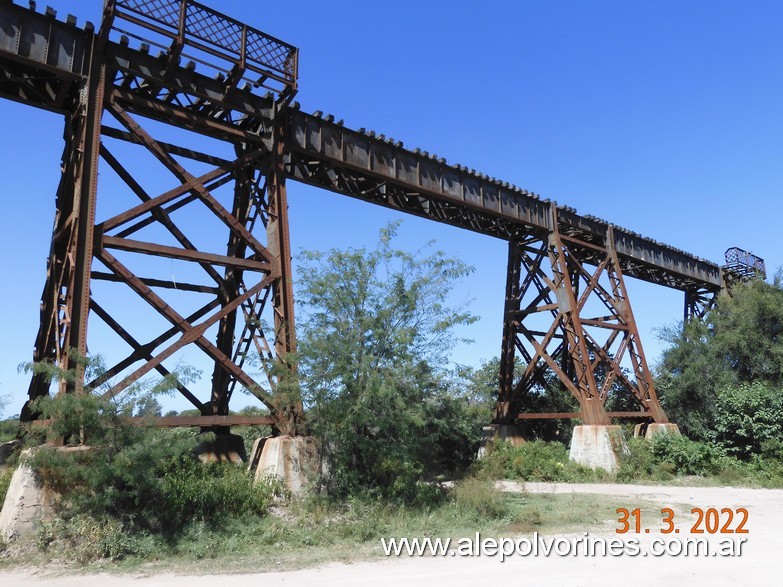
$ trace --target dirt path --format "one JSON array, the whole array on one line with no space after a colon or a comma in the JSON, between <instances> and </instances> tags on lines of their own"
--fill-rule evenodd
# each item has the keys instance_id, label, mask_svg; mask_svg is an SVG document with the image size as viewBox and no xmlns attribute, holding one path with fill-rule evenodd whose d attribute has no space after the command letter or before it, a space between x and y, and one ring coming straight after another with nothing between
<instances>
[{"instance_id":1,"label":"dirt path","mask_svg":"<svg viewBox=\"0 0 783 587\"><path fill-rule=\"evenodd\" d=\"M88 587L157 587L213 587L217 585L237 585L302 587L361 586L425 586L532 585L591 585L633 587L648 585L670 587L707 585L756 586L779 585L783 574L783 490L762 490L731 488L705 488L580 484L518 484L504 481L501 486L508 491L525 491L539 493L585 493L610 495L616 498L649 499L688 512L691 507L708 508L729 508L746 507L749 512L747 540L740 556L644 556L653 539L663 537L655 531L639 537L641 553L637 556L543 556L511 556L501 563L498 556L462 557L403 557L351 564L334 564L299 571L245 575L120 577L103 575L56 577L27 573L1 573L1 586L54 587L77 585ZM676 537L692 537L688 532L693 518L678 523L684 530ZM591 528L585 528L594 537L616 538L614 531L593 532ZM721 540L739 536L716 535L709 538L711 549ZM581 533L564 537L579 538Z\"/></svg>"}]
</instances>

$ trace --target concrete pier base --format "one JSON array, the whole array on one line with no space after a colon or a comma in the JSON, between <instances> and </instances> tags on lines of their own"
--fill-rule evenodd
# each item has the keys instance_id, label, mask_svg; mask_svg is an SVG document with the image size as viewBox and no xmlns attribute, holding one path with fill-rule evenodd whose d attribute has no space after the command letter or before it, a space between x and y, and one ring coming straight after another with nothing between
<instances>
[{"instance_id":1,"label":"concrete pier base","mask_svg":"<svg viewBox=\"0 0 783 587\"><path fill-rule=\"evenodd\" d=\"M319 456L317 442L314 437L280 435L281 436L258 439L254 444L251 466L255 471L255 480L260 480L267 476L274 476L283 480L287 488L293 494L302 493L311 483L315 482L319 472Z\"/></svg>"},{"instance_id":2,"label":"concrete pier base","mask_svg":"<svg viewBox=\"0 0 783 587\"><path fill-rule=\"evenodd\" d=\"M570 460L594 469L601 468L609 472L613 472L619 467L619 457L628 451L623 435L621 427L616 425L582 425L575 426L571 442L570 453Z\"/></svg>"},{"instance_id":3,"label":"concrete pier base","mask_svg":"<svg viewBox=\"0 0 783 587\"><path fill-rule=\"evenodd\" d=\"M492 442L499 441L509 442L514 446L519 446L525 442L521 428L516 425L490 425L482 428L482 437L477 456L480 459L486 455Z\"/></svg>"},{"instance_id":4,"label":"concrete pier base","mask_svg":"<svg viewBox=\"0 0 783 587\"><path fill-rule=\"evenodd\" d=\"M21 538L33 532L37 521L51 513L56 497L55 493L45 489L40 479L26 462L32 455L31 449L26 449L21 456L19 465L13 475L0 512L0 539L9 541Z\"/></svg>"},{"instance_id":5,"label":"concrete pier base","mask_svg":"<svg viewBox=\"0 0 783 587\"><path fill-rule=\"evenodd\" d=\"M642 437L649 440L660 434L681 435L677 425L672 423L658 424L660 423L643 423L641 424L637 424L634 429L634 437L638 438Z\"/></svg>"},{"instance_id":6,"label":"concrete pier base","mask_svg":"<svg viewBox=\"0 0 783 587\"><path fill-rule=\"evenodd\" d=\"M653 423L648 425L644 437L649 440L660 434L674 435L679 436L680 432L677 424L669 423L661 424Z\"/></svg>"}]
</instances>

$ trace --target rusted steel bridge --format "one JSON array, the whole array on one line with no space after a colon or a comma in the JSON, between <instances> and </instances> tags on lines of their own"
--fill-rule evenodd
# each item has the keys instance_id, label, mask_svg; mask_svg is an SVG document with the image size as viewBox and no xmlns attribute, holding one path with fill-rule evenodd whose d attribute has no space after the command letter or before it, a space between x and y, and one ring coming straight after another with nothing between
<instances>
[{"instance_id":1,"label":"rusted steel bridge","mask_svg":"<svg viewBox=\"0 0 783 587\"><path fill-rule=\"evenodd\" d=\"M100 27L78 25L76 17L58 18L54 10L0 0L0 94L6 98L64 115L65 149L34 360L51 362L76 372L75 383L60 383L60 392L100 388L106 396L116 395L152 371L169 375L164 363L188 344L198 346L214 363L210 398L200 398L179 381L176 388L201 412L200 418L161 418L160 425L229 426L233 424L270 423L283 433L297 433L303 426L302 399L282 390L281 380L296 370L286 359L296 348L286 183L289 179L509 241L499 394L494 423L507 424L529 417L579 417L587 424L606 424L610 417L637 417L664 424L668 420L658 401L623 279L628 276L684 292L686 319L703 315L724 285L726 273L739 275L756 261L738 253L726 268L501 181L374 133L349 129L330 115L302 113L293 99L297 91L298 49L192 0L106 0ZM112 300L92 295L91 284L97 280L123 283L169 324L156 338L141 340L133 333L135 321L122 324ZM128 356L93 380L85 380L84 361L88 348L87 328L90 315L99 318L128 345ZM520 414L520 398L552 375L579 401L580 412L560 414ZM182 283L133 271L129 260L153 256L188 262L201 269L207 283ZM160 123L229 144L233 156L204 153L154 138ZM97 219L97 204L105 195L98 180L99 169L111 171L137 199L137 204ZM187 235L198 231L180 211L196 208L221 224L228 244L220 250L205 250ZM146 188L160 173L139 176L119 154L121 144L134 146L169 174L175 187ZM229 402L238 385L248 390L269 408L269 417L230 417ZM608 414L604 407L608 391L618 385L638 401L635 411ZM203 303L194 311L175 308L164 295L172 289L201 295ZM50 384L43 375L34 375L29 388L30 400L49 393ZM249 356L258 356L266 374L261 381L247 372ZM514 363L521 358L525 367L520 381L514 381ZM631 372L620 365L630 357Z\"/></svg>"}]
</instances>

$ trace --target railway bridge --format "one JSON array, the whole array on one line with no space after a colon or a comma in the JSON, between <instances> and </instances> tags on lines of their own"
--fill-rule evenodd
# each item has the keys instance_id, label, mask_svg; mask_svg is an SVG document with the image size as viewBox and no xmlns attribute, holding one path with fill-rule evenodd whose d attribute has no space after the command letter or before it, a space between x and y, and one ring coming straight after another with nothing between
<instances>
[{"instance_id":1,"label":"railway bridge","mask_svg":"<svg viewBox=\"0 0 783 587\"><path fill-rule=\"evenodd\" d=\"M187 345L199 347L213 362L210 396L200 397L180 380L176 389L202 414L194 418L160 418L158 425L220 427L266 423L289 435L304 430L302 400L279 392L280 374L295 368L286 359L296 348L289 226L286 184L295 181L507 241L508 251L501 357L495 426L511 425L530 418L579 418L586 425L607 425L614 416L667 424L667 416L659 403L625 284L628 276L683 292L685 319L701 317L727 282L764 271L762 260L733 248L724 267L476 171L364 129L353 130L329 114L302 112L296 102L299 51L285 42L192 0L107 0L99 27L39 7L0 0L0 93L5 98L62 114L64 122L63 174L55 199L56 213L33 358L76 371L74 383L61 382L59 392L101 389L105 396L115 396L152 371L169 376L168 360ZM82 358L88 351L88 321L101 319L127 346L127 356L94 380L86 380ZM120 283L136 294L164 325L157 336L142 340L116 300L93 295L91 285L99 280ZM578 400L578 413L523 414L521 397L552 376ZM142 274L151 256L192 264L200 278L176 283L166 276ZM97 218L98 203L107 199L99 173L113 174L136 201ZM205 135L230 147L212 153L159 139L161 124L185 134ZM229 415L230 398L239 385L254 395L269 409L269 416L250 418ZM226 234L226 247L207 251L192 237L200 228L191 218L206 214ZM636 410L612 413L604 409L608 391L618 387L635 400ZM49 393L50 384L43 375L33 375L29 388L30 400ZM199 296L198 308L178 307L174 290ZM260 356L266 374L263 378L249 374L248 356ZM133 170L136 157L151 161L143 175ZM514 365L522 361L522 380L514 381ZM25 408L23 418L35 417Z\"/></svg>"}]
</instances>

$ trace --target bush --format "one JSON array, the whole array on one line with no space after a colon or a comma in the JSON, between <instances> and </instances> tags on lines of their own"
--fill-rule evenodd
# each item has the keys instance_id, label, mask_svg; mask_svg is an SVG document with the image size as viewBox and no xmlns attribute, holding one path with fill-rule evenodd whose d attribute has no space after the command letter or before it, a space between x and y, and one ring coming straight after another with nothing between
<instances>
[{"instance_id":1,"label":"bush","mask_svg":"<svg viewBox=\"0 0 783 587\"><path fill-rule=\"evenodd\" d=\"M673 472L682 475L692 475L707 476L717 474L732 464L723 449L711 444L690 440L684 436L661 434L653 438L651 450L658 464L669 463L673 466Z\"/></svg>"},{"instance_id":2,"label":"bush","mask_svg":"<svg viewBox=\"0 0 783 587\"><path fill-rule=\"evenodd\" d=\"M657 372L656 384L663 406L672 420L678 423L682 431L695 439L712 440L717 426L721 425L725 432L731 433L731 425L719 424L719 402L715 401L717 391L732 386L739 392L723 399L728 403L739 401L738 418L753 414L746 411L749 403L740 397L744 391L751 391L751 399L762 393L760 389L753 390L741 384L765 384L778 389L783 385L783 271L778 270L771 283L758 279L733 285L731 295L722 292L715 307L701 320L691 320L680 327L663 329L662 337L670 346L664 350ZM747 437L738 439L741 444L751 439ZM733 410L723 411L723 420ZM738 422L741 428L745 428L745 422Z\"/></svg>"},{"instance_id":3,"label":"bush","mask_svg":"<svg viewBox=\"0 0 783 587\"><path fill-rule=\"evenodd\" d=\"M60 516L52 520L40 522L36 537L38 548L44 551L57 549L64 551L80 565L98 559L121 560L129 556L141 554L139 542L135 537L129 534L118 520L106 517L96 518L84 515Z\"/></svg>"},{"instance_id":4,"label":"bush","mask_svg":"<svg viewBox=\"0 0 783 587\"><path fill-rule=\"evenodd\" d=\"M516 447L506 442L495 442L487 456L478 464L479 470L491 478L503 478L527 481L542 481L565 482L594 481L605 478L608 474L601 470L593 470L578 464L569 459L568 451L564 445L558 442L550 442L535 440Z\"/></svg>"},{"instance_id":5,"label":"bush","mask_svg":"<svg viewBox=\"0 0 783 587\"><path fill-rule=\"evenodd\" d=\"M234 519L262 516L279 490L278 486L255 482L251 474L242 467L227 463L202 464L193 456L197 440L209 440L188 430L161 430L126 425L123 415L129 412L129 405L104 400L94 395L66 394L58 397L37 399L37 411L50 420L48 432L83 444L63 447L41 446L29 462L45 484L61 496L56 519L40 527L39 545L46 550L53 544L74 554L77 559L87 561L99 558L119 559L132 555L158 552L162 543L176 545L196 524L219 532ZM41 436L41 429L33 427L30 436Z\"/></svg>"},{"instance_id":6,"label":"bush","mask_svg":"<svg viewBox=\"0 0 783 587\"><path fill-rule=\"evenodd\" d=\"M31 465L38 473L45 484L64 496L63 508L66 516L89 515L97 519L107 516L122 523L125 529L131 531L146 531L175 535L196 519L218 527L226 518L248 515L263 515L273 497L273 490L268 484L256 484L245 469L226 463L203 464L194 459L192 452L195 442L194 436L176 431L147 430L142 440L115 453L105 447L92 447L82 450L65 450L48 447L41 448L31 460Z\"/></svg>"},{"instance_id":7,"label":"bush","mask_svg":"<svg viewBox=\"0 0 783 587\"><path fill-rule=\"evenodd\" d=\"M640 478L651 477L656 467L656 461L651 449L652 447L651 443L643 438L630 438L627 443L628 451L621 457L616 477L618 482L632 482Z\"/></svg>"},{"instance_id":8,"label":"bush","mask_svg":"<svg viewBox=\"0 0 783 587\"><path fill-rule=\"evenodd\" d=\"M509 503L503 494L495 488L493 481L474 477L468 477L455 485L452 492L454 504L461 513L473 516L478 520L495 519L502 519L508 517L510 510Z\"/></svg>"},{"instance_id":9,"label":"bush","mask_svg":"<svg viewBox=\"0 0 783 587\"><path fill-rule=\"evenodd\" d=\"M303 252L298 285L306 319L299 322L299 361L311 429L327 449L330 477L326 484L337 497L366 496L409 505L425 504L438 497L424 480L442 474L454 474L471 460L479 442L480 428L468 398L458 396L448 364L448 352L456 341L455 328L475 321L467 306L447 303L456 282L473 270L427 245L414 255L390 246L398 227L394 223L381 232L378 246L373 249L332 250L326 253Z\"/></svg>"},{"instance_id":10,"label":"bush","mask_svg":"<svg viewBox=\"0 0 783 587\"><path fill-rule=\"evenodd\" d=\"M0 421L0 442L4 442L16 439L19 425L18 417Z\"/></svg>"}]
</instances>

